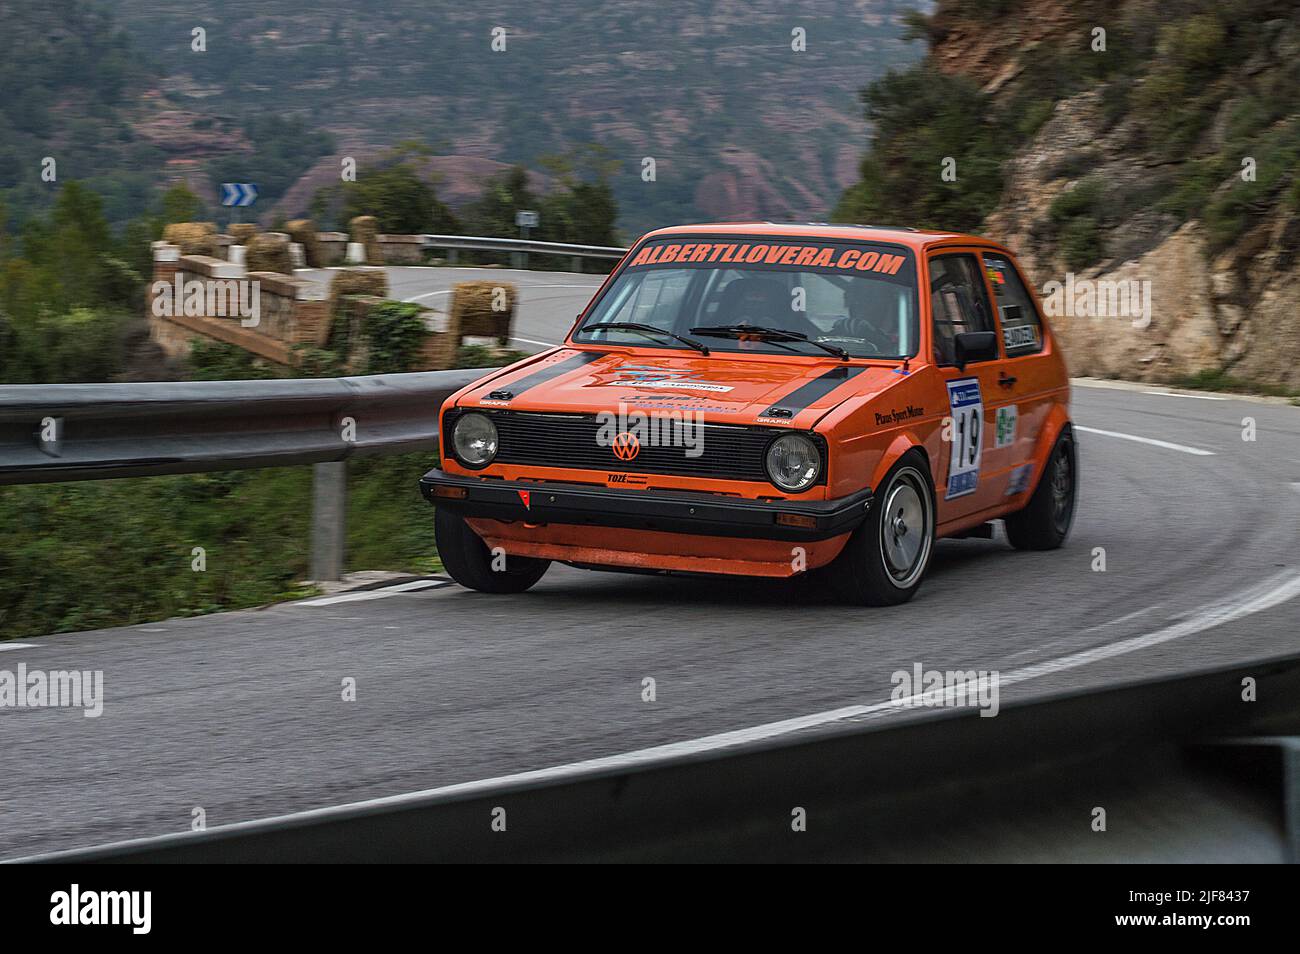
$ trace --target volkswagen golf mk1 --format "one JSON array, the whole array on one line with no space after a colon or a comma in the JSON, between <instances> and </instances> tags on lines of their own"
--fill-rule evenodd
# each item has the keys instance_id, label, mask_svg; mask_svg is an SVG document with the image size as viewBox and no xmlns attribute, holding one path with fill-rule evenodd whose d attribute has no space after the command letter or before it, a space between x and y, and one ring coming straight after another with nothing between
<instances>
[{"instance_id":1,"label":"volkswagen golf mk1","mask_svg":"<svg viewBox=\"0 0 1300 954\"><path fill-rule=\"evenodd\" d=\"M887 605L907 601L923 583L937 538L992 535L993 520L1002 520L1011 545L1032 551L1060 547L1073 521L1077 476L1066 364L1036 298L1012 254L998 243L962 234L868 227L764 224L684 226L648 233L629 251L572 326L562 346L494 371L448 398L441 410L441 462L421 479L422 494L435 506L435 542L448 573L465 587L492 593L523 592L541 578L553 560L584 568L780 578L811 574L856 604Z\"/></svg>"}]
</instances>

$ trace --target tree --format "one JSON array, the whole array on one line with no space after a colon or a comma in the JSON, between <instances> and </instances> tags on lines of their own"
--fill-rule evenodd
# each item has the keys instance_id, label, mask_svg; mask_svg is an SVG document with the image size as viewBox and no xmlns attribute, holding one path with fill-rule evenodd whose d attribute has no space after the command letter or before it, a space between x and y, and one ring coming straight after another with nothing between
<instances>
[{"instance_id":1,"label":"tree","mask_svg":"<svg viewBox=\"0 0 1300 954\"><path fill-rule=\"evenodd\" d=\"M941 74L923 64L901 73L890 73L862 93L865 117L874 127L872 146L860 166L861 179L845 193L832 216L838 221L925 226L974 231L999 199L1002 187L1001 163L1008 153L1011 139L994 111L990 98L968 79ZM942 180L941 173L949 159L954 162L955 181Z\"/></svg>"},{"instance_id":2,"label":"tree","mask_svg":"<svg viewBox=\"0 0 1300 954\"><path fill-rule=\"evenodd\" d=\"M356 182L342 184L344 221L360 215L371 215L377 218L381 232L399 234L443 233L455 231L460 225L449 208L438 199L434 188L418 174L413 161L417 157L414 147L406 145L396 150L377 164L361 169Z\"/></svg>"}]
</instances>

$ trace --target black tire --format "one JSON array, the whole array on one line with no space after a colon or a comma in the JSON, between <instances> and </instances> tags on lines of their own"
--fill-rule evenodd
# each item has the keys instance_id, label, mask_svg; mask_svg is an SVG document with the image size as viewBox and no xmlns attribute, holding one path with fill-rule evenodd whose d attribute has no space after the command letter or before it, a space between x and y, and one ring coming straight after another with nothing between
<instances>
[{"instance_id":1,"label":"black tire","mask_svg":"<svg viewBox=\"0 0 1300 954\"><path fill-rule=\"evenodd\" d=\"M1067 425L1058 438L1034 492L1026 507L1004 518L1007 537L1013 547L1023 550L1048 550L1060 547L1068 535L1075 511L1078 473L1077 454L1071 428Z\"/></svg>"},{"instance_id":2,"label":"black tire","mask_svg":"<svg viewBox=\"0 0 1300 954\"><path fill-rule=\"evenodd\" d=\"M867 518L854 532L837 558L826 568L825 579L840 598L859 605L880 606L898 605L911 599L920 587L929 566L935 539L935 495L927 461L919 454L909 453L890 470L874 498Z\"/></svg>"},{"instance_id":3,"label":"black tire","mask_svg":"<svg viewBox=\"0 0 1300 954\"><path fill-rule=\"evenodd\" d=\"M529 589L544 575L550 564L550 560L506 555L504 569L493 570L493 558L487 546L459 514L441 507L435 507L435 539L441 562L454 581L467 588L486 593L518 593Z\"/></svg>"}]
</instances>

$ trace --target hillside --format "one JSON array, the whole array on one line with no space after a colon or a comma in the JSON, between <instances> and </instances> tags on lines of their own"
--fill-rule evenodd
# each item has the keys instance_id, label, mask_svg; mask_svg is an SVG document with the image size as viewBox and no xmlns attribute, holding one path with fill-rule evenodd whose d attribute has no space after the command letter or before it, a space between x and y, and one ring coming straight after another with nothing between
<instances>
[{"instance_id":1,"label":"hillside","mask_svg":"<svg viewBox=\"0 0 1300 954\"><path fill-rule=\"evenodd\" d=\"M1164 381L1238 382L1285 391L1300 391L1300 11L1283 0L1135 0L1073 4L1060 0L944 0L931 17L915 23L931 44L928 57L906 73L869 89L864 99L878 132L855 185L842 199L836 215L846 220L881 219L979 231L1007 242L1019 253L1039 288L1052 281L1131 282L1150 289L1151 323L1140 327L1126 317L1062 314L1054 318L1074 372ZM957 182L939 181L942 157L956 157ZM1097 28L1105 29L1105 49L1097 49Z\"/></svg>"},{"instance_id":2,"label":"hillside","mask_svg":"<svg viewBox=\"0 0 1300 954\"><path fill-rule=\"evenodd\" d=\"M244 115L249 110L295 117L334 135L337 155L367 155L407 138L425 141L440 155L541 167L540 159L592 142L604 145L619 164L613 180L626 231L673 221L745 217L822 218L851 178L866 129L853 98L860 85L919 56L918 45L901 42L899 16L920 3L901 0L814 0L794 12L778 0L662 3L639 0L600 5L577 0L472 4L407 0L359 5L348 0L230 0L202 11L176 0L119 0L117 18L166 66L165 90L178 101L210 114ZM207 30L207 53L191 52L191 29ZM641 180L642 158L656 159L656 182ZM792 29L806 31L807 50L791 50ZM492 52L492 30L505 29L505 52Z\"/></svg>"},{"instance_id":3,"label":"hillside","mask_svg":"<svg viewBox=\"0 0 1300 954\"><path fill-rule=\"evenodd\" d=\"M0 232L8 219L18 225L52 207L60 183L80 180L102 197L108 222L119 225L153 207L166 186L183 181L207 204L216 201L215 181L239 177L254 168L272 196L283 190L333 144L328 137L283 117L263 116L253 107L229 115L193 98L169 93L168 59L154 56L126 24L113 16L113 6L96 0L56 0L43 4L0 0L0 134ZM42 178L47 157L54 160L54 181Z\"/></svg>"}]
</instances>

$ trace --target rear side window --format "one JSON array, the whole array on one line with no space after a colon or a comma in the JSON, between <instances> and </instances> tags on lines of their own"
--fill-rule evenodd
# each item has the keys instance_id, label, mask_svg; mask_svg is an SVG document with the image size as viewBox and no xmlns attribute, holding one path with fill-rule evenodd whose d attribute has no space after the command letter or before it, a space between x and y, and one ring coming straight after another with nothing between
<instances>
[{"instance_id":1,"label":"rear side window","mask_svg":"<svg viewBox=\"0 0 1300 954\"><path fill-rule=\"evenodd\" d=\"M1040 320L1034 304L1017 271L1004 255L984 254L984 260L990 283L994 291L999 314L1005 351L1009 358L1041 351L1043 344Z\"/></svg>"},{"instance_id":2,"label":"rear side window","mask_svg":"<svg viewBox=\"0 0 1300 954\"><path fill-rule=\"evenodd\" d=\"M934 338L934 359L937 364L950 365L955 363L955 335L967 332L994 331L989 301L976 256L968 253L958 253L933 257L930 261L930 291Z\"/></svg>"}]
</instances>

